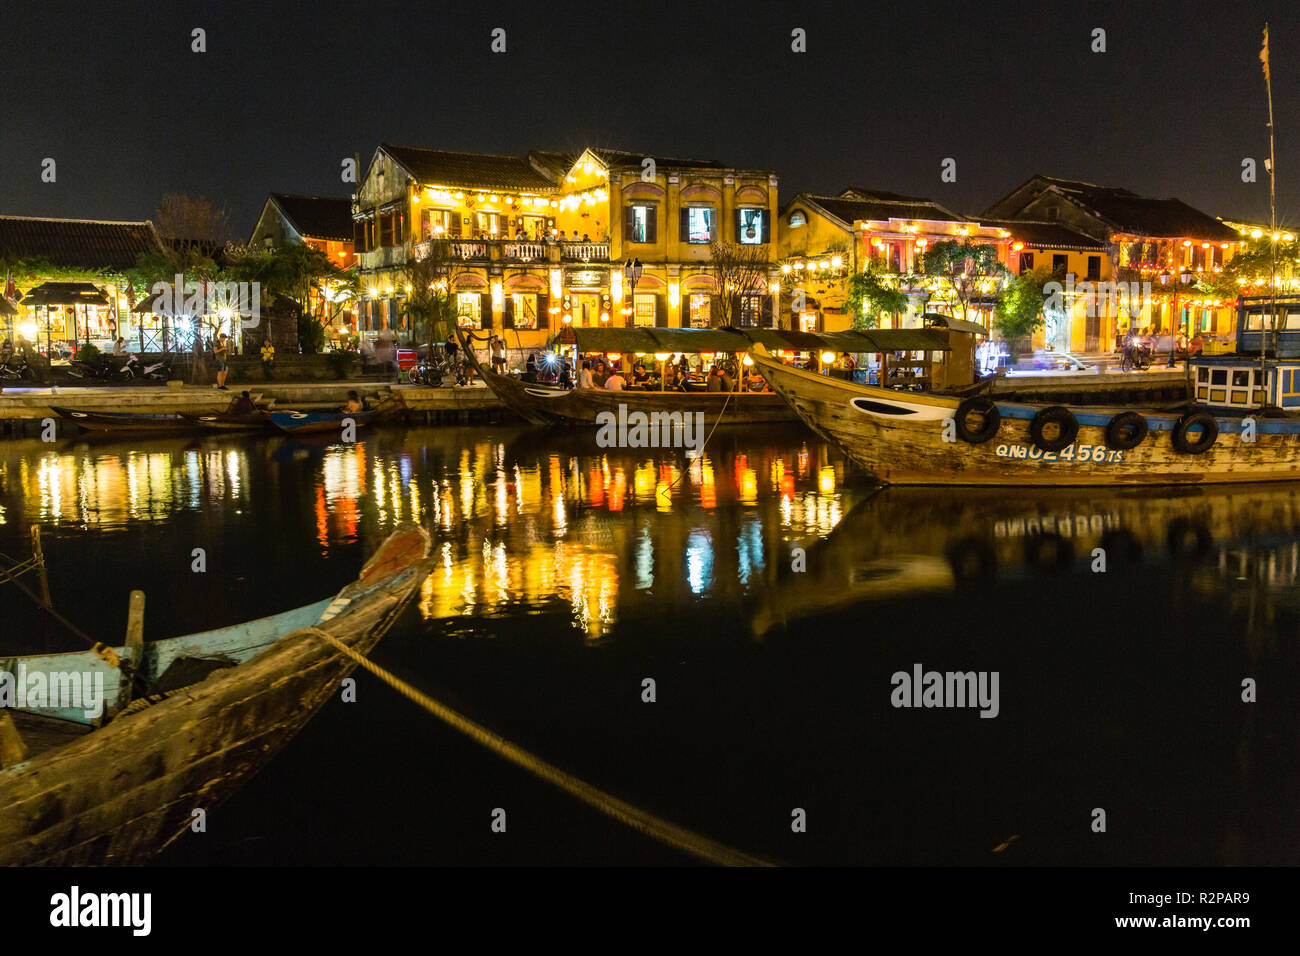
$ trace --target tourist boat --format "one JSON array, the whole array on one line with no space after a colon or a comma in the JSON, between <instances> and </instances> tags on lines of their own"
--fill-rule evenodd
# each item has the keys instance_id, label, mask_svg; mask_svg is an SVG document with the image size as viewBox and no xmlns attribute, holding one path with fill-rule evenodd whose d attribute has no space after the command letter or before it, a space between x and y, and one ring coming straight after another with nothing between
<instances>
[{"instance_id":1,"label":"tourist boat","mask_svg":"<svg viewBox=\"0 0 1300 956\"><path fill-rule=\"evenodd\" d=\"M145 673L178 686L131 703L99 730L46 715L10 711L30 755L0 772L0 865L129 865L143 863L190 828L195 808L209 809L227 797L280 750L334 693L355 664L305 627L310 624L363 655L371 650L412 598L428 571L429 535L416 525L405 525L385 540L353 581L330 600L243 625L176 640L139 655ZM23 659L50 666L51 657Z\"/></svg>"},{"instance_id":2,"label":"tourist boat","mask_svg":"<svg viewBox=\"0 0 1300 956\"><path fill-rule=\"evenodd\" d=\"M1300 409L1300 357L1300 323L1300 299L1274 301L1265 298L1239 300L1238 355L1190 359L1187 375L1195 384L1197 404L1180 411L1124 408L1046 406L1004 402L982 395L965 399L858 385L784 365L756 343L752 358L763 376L811 428L838 446L851 459L885 483L988 485L1196 484L1300 479L1300 419L1290 409ZM1277 334L1271 349L1264 341L1264 315L1271 314L1276 328L1296 330Z\"/></svg>"},{"instance_id":3,"label":"tourist boat","mask_svg":"<svg viewBox=\"0 0 1300 956\"><path fill-rule=\"evenodd\" d=\"M276 410L269 413L269 422L282 432L297 435L332 433L340 433L346 420L352 421L356 427L362 427L371 423L376 413L370 410L355 413Z\"/></svg>"},{"instance_id":4,"label":"tourist boat","mask_svg":"<svg viewBox=\"0 0 1300 956\"><path fill-rule=\"evenodd\" d=\"M90 411L58 406L50 406L61 418L88 432L172 432L188 430L196 426L181 413L139 413Z\"/></svg>"},{"instance_id":5,"label":"tourist boat","mask_svg":"<svg viewBox=\"0 0 1300 956\"><path fill-rule=\"evenodd\" d=\"M751 392L666 391L657 389L629 388L617 390L565 388L496 373L481 364L459 330L462 348L486 384L510 409L532 424L598 425L597 416L606 412L617 415L621 405L626 413L702 413L709 424L719 421L733 424L796 421L794 414L779 397L767 391ZM576 356L595 353L631 356L639 352L651 356L676 353L705 354L744 353L753 342L746 334L759 330L637 328L633 329L581 328L564 330L559 339L561 347L572 345Z\"/></svg>"}]
</instances>

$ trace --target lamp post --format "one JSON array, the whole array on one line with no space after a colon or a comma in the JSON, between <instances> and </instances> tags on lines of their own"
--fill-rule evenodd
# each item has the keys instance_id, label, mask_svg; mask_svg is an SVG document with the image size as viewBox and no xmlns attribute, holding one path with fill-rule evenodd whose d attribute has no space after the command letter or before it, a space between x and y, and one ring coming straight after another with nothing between
<instances>
[{"instance_id":1,"label":"lamp post","mask_svg":"<svg viewBox=\"0 0 1300 956\"><path fill-rule=\"evenodd\" d=\"M1171 309L1170 333L1170 343L1168 367L1172 368L1176 366L1175 357L1176 342L1175 327L1179 320L1177 316L1179 295L1179 285L1186 285L1192 280L1192 273L1184 267L1178 278L1178 283L1174 285Z\"/></svg>"},{"instance_id":2,"label":"lamp post","mask_svg":"<svg viewBox=\"0 0 1300 956\"><path fill-rule=\"evenodd\" d=\"M635 288L643 272L643 267L639 259L628 259L623 266L623 273L625 281L629 288L629 295L632 305L633 324L635 324Z\"/></svg>"}]
</instances>

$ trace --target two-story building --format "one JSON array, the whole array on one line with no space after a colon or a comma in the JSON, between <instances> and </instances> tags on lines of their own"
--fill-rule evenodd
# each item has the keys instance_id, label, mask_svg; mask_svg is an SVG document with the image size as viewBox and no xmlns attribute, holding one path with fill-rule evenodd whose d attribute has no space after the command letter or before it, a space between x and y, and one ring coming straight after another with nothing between
<instances>
[{"instance_id":1,"label":"two-story building","mask_svg":"<svg viewBox=\"0 0 1300 956\"><path fill-rule=\"evenodd\" d=\"M792 328L810 331L838 331L854 327L855 318L845 310L849 274L871 270L908 296L909 308L896 318L887 314L875 317L878 327L917 327L926 311L960 316L951 288L934 276L926 276L923 262L927 249L942 241L971 242L995 247L999 261L1005 260L1011 233L967 218L927 198L854 187L832 196L803 193L796 195L781 213L778 252L783 283L788 286ZM982 291L971 298L969 318L988 326L995 280L989 276Z\"/></svg>"},{"instance_id":2,"label":"two-story building","mask_svg":"<svg viewBox=\"0 0 1300 956\"><path fill-rule=\"evenodd\" d=\"M1147 198L1125 189L1037 175L986 209L982 221L1003 221L1007 229L1038 229L1044 224L1063 226L1101 243L1101 251L1076 250L1089 272L1069 271L1067 276L1076 286L1092 273L1119 286L1118 308L1099 307L1078 329L1079 308L1072 309L1061 337L1074 348L1109 350L1130 327L1137 331L1155 333L1179 331L1225 335L1232 329L1234 310L1231 302L1209 299L1196 292L1197 277L1220 272L1238 248L1241 237L1236 230L1176 199ZM1101 268L1095 268L1092 257L1102 255ZM1025 222L1026 227L1017 227L1010 221ZM1056 256L1072 253L1064 248Z\"/></svg>"},{"instance_id":3,"label":"two-story building","mask_svg":"<svg viewBox=\"0 0 1300 956\"><path fill-rule=\"evenodd\" d=\"M588 148L578 155L536 150L524 157L452 152L381 143L358 191L353 216L362 292L360 328L373 335L383 328L407 332L405 301L415 276L427 279L430 256L440 260L435 279L454 297L457 320L463 327L503 332L509 346L527 349L543 346L565 326L709 326L725 316L735 324L772 325L777 287L771 227L777 210L777 179L769 171L734 169L717 162L660 157L603 148ZM714 241L754 250L746 288L720 288ZM640 264L639 273L623 268L629 260Z\"/></svg>"}]
</instances>

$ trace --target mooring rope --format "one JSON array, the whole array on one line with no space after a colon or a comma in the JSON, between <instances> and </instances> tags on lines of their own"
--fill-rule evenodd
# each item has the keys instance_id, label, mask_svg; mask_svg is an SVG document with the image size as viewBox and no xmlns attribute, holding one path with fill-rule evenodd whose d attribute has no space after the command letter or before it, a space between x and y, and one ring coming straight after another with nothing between
<instances>
[{"instance_id":1,"label":"mooring rope","mask_svg":"<svg viewBox=\"0 0 1300 956\"><path fill-rule=\"evenodd\" d=\"M770 862L749 855L657 817L603 791L543 760L420 691L323 630L311 626L303 631L313 634L429 713L493 752L605 814L658 841L711 863L724 866L773 866Z\"/></svg>"}]
</instances>

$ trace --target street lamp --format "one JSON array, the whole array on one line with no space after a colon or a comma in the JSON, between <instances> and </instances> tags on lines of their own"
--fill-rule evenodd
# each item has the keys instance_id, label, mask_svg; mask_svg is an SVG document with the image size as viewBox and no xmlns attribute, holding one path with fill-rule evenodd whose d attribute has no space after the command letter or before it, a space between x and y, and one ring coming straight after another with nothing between
<instances>
[{"instance_id":1,"label":"street lamp","mask_svg":"<svg viewBox=\"0 0 1300 956\"><path fill-rule=\"evenodd\" d=\"M635 288L643 272L643 267L639 259L628 259L625 263L623 269L623 276L629 288L629 296L632 302L633 318L633 324L635 324Z\"/></svg>"}]
</instances>

